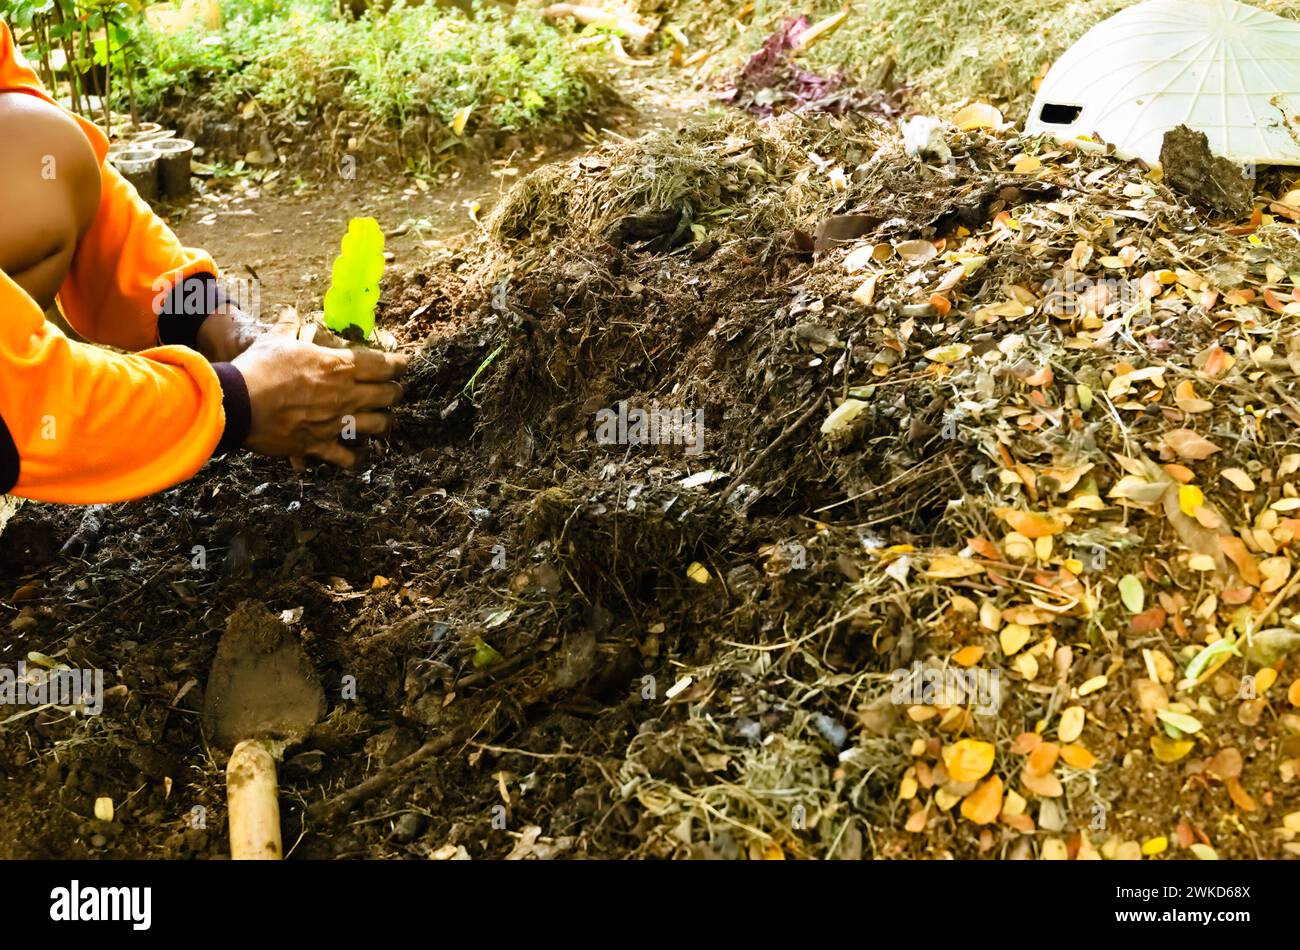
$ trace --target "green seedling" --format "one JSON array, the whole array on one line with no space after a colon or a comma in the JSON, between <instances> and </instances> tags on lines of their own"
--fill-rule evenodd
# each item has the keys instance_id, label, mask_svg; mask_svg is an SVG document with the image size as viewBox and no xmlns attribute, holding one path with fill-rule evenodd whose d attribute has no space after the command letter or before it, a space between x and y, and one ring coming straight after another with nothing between
<instances>
[{"instance_id":1,"label":"green seedling","mask_svg":"<svg viewBox=\"0 0 1300 950\"><path fill-rule=\"evenodd\" d=\"M324 298L325 324L328 329L345 337L369 340L373 333L380 281L384 271L384 236L375 218L352 218L342 242L340 255L334 260L331 285Z\"/></svg>"}]
</instances>

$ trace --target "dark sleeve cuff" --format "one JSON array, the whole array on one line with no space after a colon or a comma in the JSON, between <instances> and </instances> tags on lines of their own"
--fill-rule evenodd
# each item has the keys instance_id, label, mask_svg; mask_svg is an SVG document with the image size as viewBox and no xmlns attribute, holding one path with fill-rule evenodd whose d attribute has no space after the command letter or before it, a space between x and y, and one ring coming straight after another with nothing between
<instances>
[{"instance_id":1,"label":"dark sleeve cuff","mask_svg":"<svg viewBox=\"0 0 1300 950\"><path fill-rule=\"evenodd\" d=\"M3 419L0 417L0 494L5 494L12 490L18 480L20 469L20 461L16 445Z\"/></svg>"},{"instance_id":2,"label":"dark sleeve cuff","mask_svg":"<svg viewBox=\"0 0 1300 950\"><path fill-rule=\"evenodd\" d=\"M225 415L225 429L213 453L213 458L238 450L248 438L251 428L251 405L246 384L241 372L230 363L219 362L211 364L219 379L223 393L223 407Z\"/></svg>"},{"instance_id":3,"label":"dark sleeve cuff","mask_svg":"<svg viewBox=\"0 0 1300 950\"><path fill-rule=\"evenodd\" d=\"M225 303L226 297L215 276L208 273L198 273L182 279L163 299L158 319L158 333L160 342L165 345L178 345L198 350L197 336L204 320L221 305Z\"/></svg>"}]
</instances>

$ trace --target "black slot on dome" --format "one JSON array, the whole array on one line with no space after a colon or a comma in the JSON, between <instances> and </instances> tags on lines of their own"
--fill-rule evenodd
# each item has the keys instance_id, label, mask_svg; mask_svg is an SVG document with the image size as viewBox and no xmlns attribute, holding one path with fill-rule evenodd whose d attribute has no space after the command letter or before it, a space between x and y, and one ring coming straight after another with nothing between
<instances>
[{"instance_id":1,"label":"black slot on dome","mask_svg":"<svg viewBox=\"0 0 1300 950\"><path fill-rule=\"evenodd\" d=\"M1082 106L1068 105L1053 103L1045 103L1040 113L1040 119L1044 124L1065 125L1070 125L1078 119L1082 111Z\"/></svg>"}]
</instances>

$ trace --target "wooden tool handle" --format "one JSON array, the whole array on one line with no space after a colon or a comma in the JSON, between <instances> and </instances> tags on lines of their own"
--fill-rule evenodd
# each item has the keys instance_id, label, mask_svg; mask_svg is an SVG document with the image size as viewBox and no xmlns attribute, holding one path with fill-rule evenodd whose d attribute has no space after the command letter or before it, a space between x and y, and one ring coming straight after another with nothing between
<instances>
[{"instance_id":1,"label":"wooden tool handle","mask_svg":"<svg viewBox=\"0 0 1300 950\"><path fill-rule=\"evenodd\" d=\"M257 740L243 740L233 750L226 770L231 858L235 860L281 860L282 851L275 758L266 746Z\"/></svg>"}]
</instances>

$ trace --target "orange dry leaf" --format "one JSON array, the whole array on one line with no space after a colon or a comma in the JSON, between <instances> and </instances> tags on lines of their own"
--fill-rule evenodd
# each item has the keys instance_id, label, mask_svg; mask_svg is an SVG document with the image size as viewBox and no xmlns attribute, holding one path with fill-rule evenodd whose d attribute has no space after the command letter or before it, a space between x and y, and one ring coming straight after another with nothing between
<instances>
[{"instance_id":1,"label":"orange dry leaf","mask_svg":"<svg viewBox=\"0 0 1300 950\"><path fill-rule=\"evenodd\" d=\"M1241 538L1234 536L1224 536L1219 539L1222 552L1235 564L1242 581L1246 584L1252 586L1258 586L1262 579L1257 561L1249 551Z\"/></svg>"},{"instance_id":2,"label":"orange dry leaf","mask_svg":"<svg viewBox=\"0 0 1300 950\"><path fill-rule=\"evenodd\" d=\"M1013 754L1027 755L1033 752L1043 741L1042 737L1039 733L1033 732L1025 732L1018 735L1012 742L1010 750Z\"/></svg>"},{"instance_id":3,"label":"orange dry leaf","mask_svg":"<svg viewBox=\"0 0 1300 950\"><path fill-rule=\"evenodd\" d=\"M1300 679L1298 679L1291 684L1288 690L1288 701L1294 706L1300 706Z\"/></svg>"},{"instance_id":4,"label":"orange dry leaf","mask_svg":"<svg viewBox=\"0 0 1300 950\"><path fill-rule=\"evenodd\" d=\"M1210 411L1214 407L1211 402L1197 397L1192 380L1184 380L1175 388L1175 404L1184 412L1192 414Z\"/></svg>"},{"instance_id":5,"label":"orange dry leaf","mask_svg":"<svg viewBox=\"0 0 1300 950\"><path fill-rule=\"evenodd\" d=\"M1085 747L1078 744L1069 744L1062 747L1060 751L1060 757L1074 769L1086 770L1093 768L1099 760Z\"/></svg>"},{"instance_id":6,"label":"orange dry leaf","mask_svg":"<svg viewBox=\"0 0 1300 950\"><path fill-rule=\"evenodd\" d=\"M978 663L982 658L985 652L984 647L977 645L971 645L962 648L955 653L952 658L953 662L962 667L969 667Z\"/></svg>"},{"instance_id":7,"label":"orange dry leaf","mask_svg":"<svg viewBox=\"0 0 1300 950\"><path fill-rule=\"evenodd\" d=\"M968 540L968 545L974 553L990 560L1002 561L1002 556L1001 552L993 542L981 537L973 537Z\"/></svg>"},{"instance_id":8,"label":"orange dry leaf","mask_svg":"<svg viewBox=\"0 0 1300 950\"><path fill-rule=\"evenodd\" d=\"M928 808L922 808L911 813L904 827L907 832L914 833L919 833L924 831L928 818Z\"/></svg>"},{"instance_id":9,"label":"orange dry leaf","mask_svg":"<svg viewBox=\"0 0 1300 950\"><path fill-rule=\"evenodd\" d=\"M1008 508L996 508L993 513L1005 520L1012 529L1030 539L1036 539L1055 535L1063 532L1069 523L1068 517Z\"/></svg>"},{"instance_id":10,"label":"orange dry leaf","mask_svg":"<svg viewBox=\"0 0 1300 950\"><path fill-rule=\"evenodd\" d=\"M1061 752L1060 746L1055 743L1043 742L1032 751L1026 765L1026 771L1037 776L1046 775L1052 771Z\"/></svg>"},{"instance_id":11,"label":"orange dry leaf","mask_svg":"<svg viewBox=\"0 0 1300 950\"><path fill-rule=\"evenodd\" d=\"M993 775L980 785L962 801L960 810L963 817L975 824L980 825L991 823L996 819L1002 809L1003 782L999 776Z\"/></svg>"},{"instance_id":12,"label":"orange dry leaf","mask_svg":"<svg viewBox=\"0 0 1300 950\"><path fill-rule=\"evenodd\" d=\"M1021 778L1023 786L1034 794L1042 797L1051 798L1060 797L1063 793L1063 786L1054 774L1033 775L1027 767L1022 771Z\"/></svg>"},{"instance_id":13,"label":"orange dry leaf","mask_svg":"<svg viewBox=\"0 0 1300 950\"><path fill-rule=\"evenodd\" d=\"M1130 630L1136 634L1157 632L1163 629L1167 619L1167 613L1164 608L1156 605L1134 616L1130 621Z\"/></svg>"},{"instance_id":14,"label":"orange dry leaf","mask_svg":"<svg viewBox=\"0 0 1300 950\"><path fill-rule=\"evenodd\" d=\"M991 769L994 761L995 749L991 743L972 739L964 739L944 749L943 754L944 763L951 778L958 782L966 782L977 781L985 776Z\"/></svg>"},{"instance_id":15,"label":"orange dry leaf","mask_svg":"<svg viewBox=\"0 0 1300 950\"><path fill-rule=\"evenodd\" d=\"M1232 801L1241 811L1252 812L1258 807L1255 801L1246 791L1237 778L1231 778L1225 783Z\"/></svg>"},{"instance_id":16,"label":"orange dry leaf","mask_svg":"<svg viewBox=\"0 0 1300 950\"><path fill-rule=\"evenodd\" d=\"M939 317L946 317L951 310L952 306L951 302L944 296L940 294L934 294L929 298L929 302L935 309Z\"/></svg>"},{"instance_id":17,"label":"orange dry leaf","mask_svg":"<svg viewBox=\"0 0 1300 950\"><path fill-rule=\"evenodd\" d=\"M1207 352L1206 358L1201 368L1202 374L1211 379L1216 378L1232 365L1234 358L1219 346L1214 344Z\"/></svg>"},{"instance_id":18,"label":"orange dry leaf","mask_svg":"<svg viewBox=\"0 0 1300 950\"><path fill-rule=\"evenodd\" d=\"M1003 814L1001 818L1002 823L1014 829L1023 833L1032 833L1035 829L1034 821L1031 816L1025 813L1010 815Z\"/></svg>"},{"instance_id":19,"label":"orange dry leaf","mask_svg":"<svg viewBox=\"0 0 1300 950\"><path fill-rule=\"evenodd\" d=\"M1023 382L1030 386L1039 387L1051 385L1054 379L1054 374L1049 364L1045 366L1029 375L1023 378Z\"/></svg>"}]
</instances>

